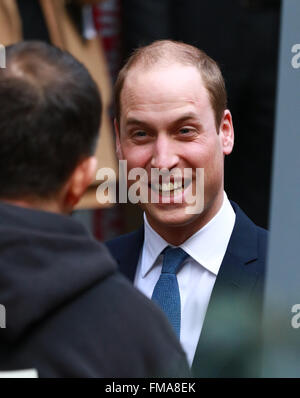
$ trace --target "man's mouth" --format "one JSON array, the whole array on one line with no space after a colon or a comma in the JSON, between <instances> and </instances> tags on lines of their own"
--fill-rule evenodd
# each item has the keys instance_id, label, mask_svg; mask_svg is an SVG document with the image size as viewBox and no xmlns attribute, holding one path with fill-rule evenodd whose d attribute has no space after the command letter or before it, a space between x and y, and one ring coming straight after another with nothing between
<instances>
[{"instance_id":1,"label":"man's mouth","mask_svg":"<svg viewBox=\"0 0 300 398\"><path fill-rule=\"evenodd\" d=\"M152 190L158 193L159 193L159 195L168 197L171 196L175 196L178 194L182 193L187 186L190 185L191 181L185 181L185 184L183 184L182 179L178 181L165 183L150 183L149 186Z\"/></svg>"}]
</instances>

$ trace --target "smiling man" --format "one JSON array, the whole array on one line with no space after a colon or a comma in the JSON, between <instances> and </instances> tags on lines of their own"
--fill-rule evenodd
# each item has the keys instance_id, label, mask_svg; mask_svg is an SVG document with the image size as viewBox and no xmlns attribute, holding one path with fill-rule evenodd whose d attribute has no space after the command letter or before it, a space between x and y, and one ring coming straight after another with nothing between
<instances>
[{"instance_id":1,"label":"smiling man","mask_svg":"<svg viewBox=\"0 0 300 398\"><path fill-rule=\"evenodd\" d=\"M149 202L140 204L144 210L144 226L138 231L107 242L108 247L118 262L122 272L129 277L142 292L156 302L166 315L178 336L196 376L253 376L257 370L259 339L259 329L266 248L266 231L254 225L236 204L229 201L224 191L224 157L232 152L234 141L234 132L231 114L227 107L227 99L224 81L220 70L216 63L203 52L192 46L163 39L137 50L120 72L115 89L117 149L119 159L127 161L128 171L138 168L144 169L150 182L153 168L168 172L177 169L184 177L184 171L188 169L192 171L189 180L172 177L170 183L149 184L148 191ZM197 193L203 195L203 206L196 212L187 211L190 204L188 197ZM204 189L198 190L200 182L197 176L197 170L204 170ZM150 200L154 190L157 201ZM167 194L169 201L163 200Z\"/></svg>"}]
</instances>

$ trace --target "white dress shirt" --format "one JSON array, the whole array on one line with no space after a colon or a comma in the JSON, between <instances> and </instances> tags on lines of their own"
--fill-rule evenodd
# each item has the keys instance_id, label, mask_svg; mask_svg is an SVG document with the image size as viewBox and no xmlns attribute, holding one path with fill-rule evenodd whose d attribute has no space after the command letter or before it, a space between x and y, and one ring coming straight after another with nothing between
<instances>
[{"instance_id":1,"label":"white dress shirt","mask_svg":"<svg viewBox=\"0 0 300 398\"><path fill-rule=\"evenodd\" d=\"M220 267L228 245L235 221L235 213L224 191L223 203L217 214L207 224L179 246L190 255L184 262L177 275L178 282L181 300L181 322L180 341L187 356L188 361L191 367L193 361L213 287ZM135 277L134 285L148 297L151 298L155 286L161 274L162 262L162 255L160 254L165 247L169 245L148 223L146 215L144 213L145 229L145 236L143 248L140 255Z\"/></svg>"}]
</instances>

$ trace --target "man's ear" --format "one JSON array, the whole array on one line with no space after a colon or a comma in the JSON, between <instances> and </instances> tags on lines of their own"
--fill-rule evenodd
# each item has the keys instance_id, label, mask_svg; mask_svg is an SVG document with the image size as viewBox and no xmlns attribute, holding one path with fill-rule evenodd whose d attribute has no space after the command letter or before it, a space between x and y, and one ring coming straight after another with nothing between
<instances>
[{"instance_id":1,"label":"man's ear","mask_svg":"<svg viewBox=\"0 0 300 398\"><path fill-rule=\"evenodd\" d=\"M219 132L220 137L224 155L228 155L232 152L234 144L234 131L231 113L227 108L224 112L224 114L220 125Z\"/></svg>"},{"instance_id":2,"label":"man's ear","mask_svg":"<svg viewBox=\"0 0 300 398\"><path fill-rule=\"evenodd\" d=\"M93 156L84 159L78 164L65 185L65 187L62 200L63 200L63 207L67 213L72 211L75 206L79 201L83 195L90 184L94 181L97 165L97 158Z\"/></svg>"},{"instance_id":3,"label":"man's ear","mask_svg":"<svg viewBox=\"0 0 300 398\"><path fill-rule=\"evenodd\" d=\"M116 136L116 152L118 159L119 160L123 160L123 155L120 140L120 133L119 124L115 117L114 121L114 125Z\"/></svg>"}]
</instances>

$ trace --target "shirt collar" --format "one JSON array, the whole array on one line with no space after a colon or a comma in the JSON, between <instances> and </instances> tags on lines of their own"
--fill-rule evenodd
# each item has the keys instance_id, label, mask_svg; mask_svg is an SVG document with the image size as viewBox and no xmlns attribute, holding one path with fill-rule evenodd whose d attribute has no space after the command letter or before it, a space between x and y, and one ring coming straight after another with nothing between
<instances>
[{"instance_id":1,"label":"shirt collar","mask_svg":"<svg viewBox=\"0 0 300 398\"><path fill-rule=\"evenodd\" d=\"M229 201L224 191L223 203L217 214L203 227L179 246L187 253L198 263L211 272L217 275L227 248L235 222L235 213ZM165 240L150 226L145 213L144 214L144 224L145 236L141 262L142 266L142 277L145 277L155 264L163 249L170 244Z\"/></svg>"},{"instance_id":2,"label":"shirt collar","mask_svg":"<svg viewBox=\"0 0 300 398\"><path fill-rule=\"evenodd\" d=\"M148 221L145 212L144 214L144 229L145 233L144 238L144 244L142 252L142 270L141 268L142 273L142 277L145 277L147 273L151 270L157 260L163 249L170 244L162 238L150 225Z\"/></svg>"}]
</instances>

